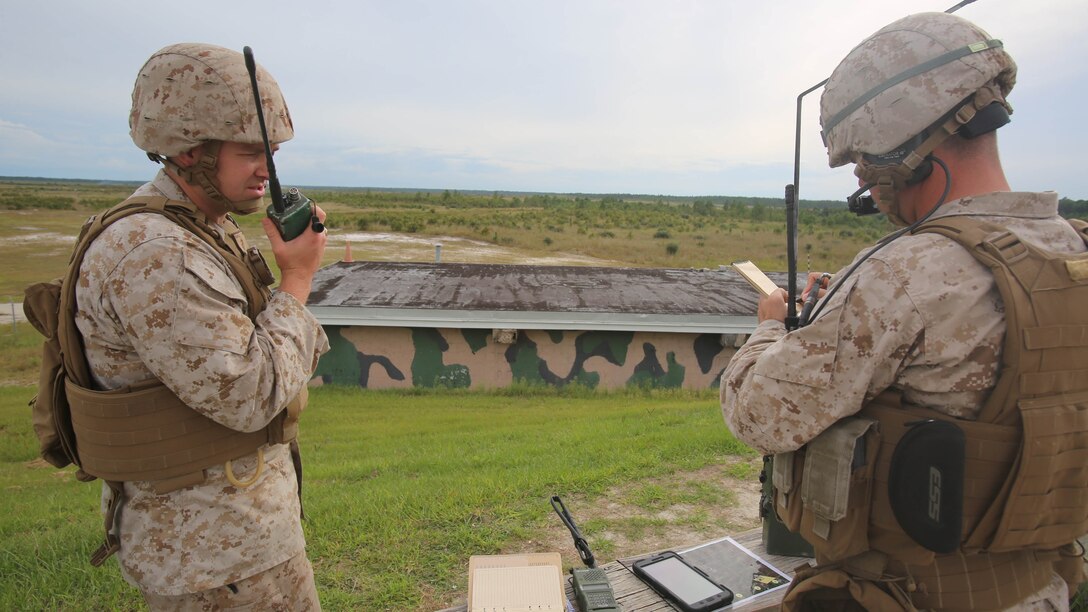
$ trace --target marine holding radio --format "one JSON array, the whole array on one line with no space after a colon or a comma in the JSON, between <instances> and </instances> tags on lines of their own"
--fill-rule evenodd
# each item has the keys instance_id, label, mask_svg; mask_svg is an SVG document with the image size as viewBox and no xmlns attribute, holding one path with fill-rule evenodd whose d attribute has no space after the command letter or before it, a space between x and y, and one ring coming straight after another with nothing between
<instances>
[{"instance_id":1,"label":"marine holding radio","mask_svg":"<svg viewBox=\"0 0 1088 612\"><path fill-rule=\"evenodd\" d=\"M308 226L286 242L271 219L262 220L283 278L277 290L267 288L274 280L259 252L249 245L231 215L253 213L261 207L272 149L293 136L293 124L277 82L255 63L249 74L242 53L212 45L187 43L165 47L151 56L136 76L129 122L134 143L165 168L124 202L87 221L60 289L45 283L31 318L47 337L45 360L53 369L43 375L34 410L43 456L55 465L77 464L81 479L102 478L106 541L91 561L97 565L116 552L124 578L138 587L151 609L223 609L247 604L259 609L315 610L320 608L300 523L301 474L296 441L298 415L306 404L306 385L328 343L325 333L305 306L327 237ZM267 139L255 108L272 118ZM313 205L305 212L323 221L325 213Z\"/></svg>"},{"instance_id":2,"label":"marine holding radio","mask_svg":"<svg viewBox=\"0 0 1088 612\"><path fill-rule=\"evenodd\" d=\"M759 326L722 373L721 400L725 421L738 438L773 458L774 505L782 521L814 545L816 565L798 573L782 603L785 610L987 610L1068 609L1070 592L1085 580L1083 550L1075 540L1088 532L1088 287L1088 223L1066 221L1057 214L1058 194L1011 192L998 157L995 129L1006 123L1017 68L1001 43L967 20L945 13L923 13L902 18L866 38L845 57L828 80L821 99L822 132L832 168L853 162L863 192L871 189L877 208L902 227L834 276L806 326L785 330L791 300L782 289L759 300Z\"/></svg>"}]
</instances>

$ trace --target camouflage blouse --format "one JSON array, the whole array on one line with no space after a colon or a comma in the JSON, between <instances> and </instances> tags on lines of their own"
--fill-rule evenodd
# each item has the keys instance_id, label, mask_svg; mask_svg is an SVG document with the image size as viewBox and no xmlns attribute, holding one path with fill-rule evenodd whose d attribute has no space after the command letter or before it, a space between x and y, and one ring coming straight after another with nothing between
<instances>
[{"instance_id":1,"label":"camouflage blouse","mask_svg":"<svg viewBox=\"0 0 1088 612\"><path fill-rule=\"evenodd\" d=\"M245 294L222 257L200 239L158 214L136 214L112 224L90 247L81 268L76 321L84 340L86 356L97 384L108 390L157 377L191 408L234 430L255 431L267 424L306 384L329 343L322 329L303 304L287 293L276 291L254 324L245 314ZM209 468L205 483L158 496L147 482L125 482L126 502L121 511L119 559L125 578L147 592L174 596L221 586L268 569L304 550L293 464L285 444L264 448L265 469L253 485L243 489L228 483L221 467ZM161 195L178 200L188 199L163 172L134 195ZM234 462L234 473L243 482L257 469L255 455Z\"/></svg>"},{"instance_id":2,"label":"camouflage blouse","mask_svg":"<svg viewBox=\"0 0 1088 612\"><path fill-rule=\"evenodd\" d=\"M890 387L903 393L903 400L961 418L974 419L996 379L1005 328L1002 302L991 273L959 244L935 234L902 235L867 260L849 277L843 278L846 267L832 281L844 284L810 325L786 334L780 321L763 321L723 372L720 390L721 407L729 428L741 440L765 454L795 450L844 417L857 413L863 404ZM974 215L1009 228L1023 241L1068 254L1086 250L1080 236L1057 214L1058 194L1048 193L997 193L965 198L943 205L933 216Z\"/></svg>"}]
</instances>

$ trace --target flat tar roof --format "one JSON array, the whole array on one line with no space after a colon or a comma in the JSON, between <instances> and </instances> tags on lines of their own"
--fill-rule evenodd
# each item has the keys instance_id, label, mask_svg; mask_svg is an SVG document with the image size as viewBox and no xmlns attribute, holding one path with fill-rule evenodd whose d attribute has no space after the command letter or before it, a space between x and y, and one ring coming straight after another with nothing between
<instances>
[{"instance_id":1,"label":"flat tar roof","mask_svg":"<svg viewBox=\"0 0 1088 612\"><path fill-rule=\"evenodd\" d=\"M356 262L330 264L316 273L308 305L322 324L409 327L618 330L694 333L750 333L756 325L757 292L732 269L680 269L444 263ZM788 276L783 273L767 274L784 288Z\"/></svg>"}]
</instances>

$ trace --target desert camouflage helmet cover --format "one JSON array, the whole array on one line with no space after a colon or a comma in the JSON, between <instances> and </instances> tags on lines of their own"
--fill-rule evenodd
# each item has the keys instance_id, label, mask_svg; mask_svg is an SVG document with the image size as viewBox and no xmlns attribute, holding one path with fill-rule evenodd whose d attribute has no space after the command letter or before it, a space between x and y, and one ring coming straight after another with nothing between
<instances>
[{"instance_id":1,"label":"desert camouflage helmet cover","mask_svg":"<svg viewBox=\"0 0 1088 612\"><path fill-rule=\"evenodd\" d=\"M925 130L970 96L981 91L1009 108L1004 99L1015 83L1016 65L997 40L993 40L986 32L966 19L946 13L934 12L912 15L891 23L860 43L838 65L827 82L821 100L821 122L831 168L855 161L856 154L883 154L895 149Z\"/></svg>"},{"instance_id":2,"label":"desert camouflage helmet cover","mask_svg":"<svg viewBox=\"0 0 1088 612\"><path fill-rule=\"evenodd\" d=\"M255 144L263 142L250 80L241 52L207 44L183 43L165 47L152 55L140 70L132 94L132 106L129 117L130 135L139 149L166 157L178 155L208 140L228 141ZM293 125L284 99L277 83L267 71L257 65L257 77L269 139L275 144L293 138Z\"/></svg>"}]
</instances>

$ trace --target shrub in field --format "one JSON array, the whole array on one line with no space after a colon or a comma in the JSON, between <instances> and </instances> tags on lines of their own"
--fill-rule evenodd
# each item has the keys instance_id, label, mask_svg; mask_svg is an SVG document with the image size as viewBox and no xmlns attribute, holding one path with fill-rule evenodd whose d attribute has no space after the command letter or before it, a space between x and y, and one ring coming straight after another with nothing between
<instances>
[{"instance_id":1,"label":"shrub in field","mask_svg":"<svg viewBox=\"0 0 1088 612\"><path fill-rule=\"evenodd\" d=\"M0 200L0 208L15 210L34 209L49 209L53 210L68 209L74 209L74 203L73 198L66 196L47 196L16 193L12 194L5 194Z\"/></svg>"}]
</instances>

